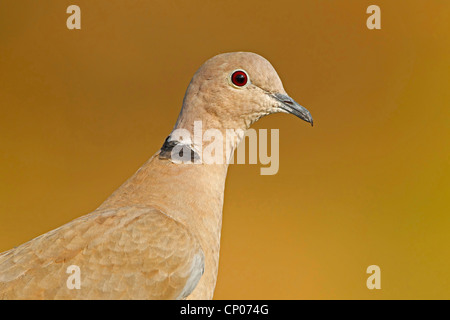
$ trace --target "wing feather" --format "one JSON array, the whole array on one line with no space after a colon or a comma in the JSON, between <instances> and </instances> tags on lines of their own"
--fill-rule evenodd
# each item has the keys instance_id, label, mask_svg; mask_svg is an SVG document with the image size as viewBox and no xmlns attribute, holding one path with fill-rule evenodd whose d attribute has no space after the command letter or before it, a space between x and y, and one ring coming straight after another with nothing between
<instances>
[{"instance_id":1,"label":"wing feather","mask_svg":"<svg viewBox=\"0 0 450 320\"><path fill-rule=\"evenodd\" d=\"M7 299L183 299L193 291L203 273L204 265L204 257L202 249L196 239L183 225L156 209L147 207L124 207L117 209L95 211L36 238L18 247L0 254L0 298ZM69 289L67 285L68 274L66 269L72 265L78 266L80 271L81 289Z\"/></svg>"}]
</instances>

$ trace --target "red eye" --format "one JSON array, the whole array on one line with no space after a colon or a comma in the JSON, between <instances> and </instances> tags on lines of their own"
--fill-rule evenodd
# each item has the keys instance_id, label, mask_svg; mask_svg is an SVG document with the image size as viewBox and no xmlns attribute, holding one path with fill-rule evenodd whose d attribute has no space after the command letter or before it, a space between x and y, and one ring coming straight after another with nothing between
<instances>
[{"instance_id":1,"label":"red eye","mask_svg":"<svg viewBox=\"0 0 450 320\"><path fill-rule=\"evenodd\" d=\"M246 85L248 81L248 78L246 73L242 71L236 71L232 74L231 79L233 84L237 86L241 87Z\"/></svg>"}]
</instances>

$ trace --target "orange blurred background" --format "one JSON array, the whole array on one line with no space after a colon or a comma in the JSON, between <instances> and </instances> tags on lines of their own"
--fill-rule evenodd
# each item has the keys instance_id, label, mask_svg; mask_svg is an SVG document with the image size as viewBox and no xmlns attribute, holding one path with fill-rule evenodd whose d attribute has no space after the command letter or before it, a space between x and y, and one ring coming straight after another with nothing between
<instances>
[{"instance_id":1,"label":"orange blurred background","mask_svg":"<svg viewBox=\"0 0 450 320\"><path fill-rule=\"evenodd\" d=\"M276 68L288 93L312 112L315 124L313 128L293 116L279 114L262 119L253 128L280 129L280 169L276 176L260 176L260 165L234 165L230 167L226 188L219 276L215 299L450 299L450 189L449 142L450 1L441 0L417 1L357 0L323 1L127 1L123 0L29 1L0 1L0 251L5 251L93 210L130 176L159 148L175 123L185 90L193 74L204 61L218 53L234 51L252 51L266 57ZM66 9L71 3L81 7L81 30L68 30ZM381 30L368 30L366 9L371 3L381 7ZM366 268L373 263L381 268L381 290L368 290Z\"/></svg>"}]
</instances>

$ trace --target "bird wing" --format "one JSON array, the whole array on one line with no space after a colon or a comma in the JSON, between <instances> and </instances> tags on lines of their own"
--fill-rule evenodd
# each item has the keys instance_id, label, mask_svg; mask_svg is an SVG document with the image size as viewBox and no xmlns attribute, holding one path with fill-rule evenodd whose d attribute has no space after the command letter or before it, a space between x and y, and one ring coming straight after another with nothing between
<instances>
[{"instance_id":1,"label":"bird wing","mask_svg":"<svg viewBox=\"0 0 450 320\"><path fill-rule=\"evenodd\" d=\"M100 210L86 215L38 237L18 247L0 254L0 298L7 299L183 299L191 293L202 276L204 268L204 254L198 242L185 226L156 209L148 207L134 207ZM69 266L79 267L78 276L76 271ZM81 288L76 288L77 278Z\"/></svg>"}]
</instances>

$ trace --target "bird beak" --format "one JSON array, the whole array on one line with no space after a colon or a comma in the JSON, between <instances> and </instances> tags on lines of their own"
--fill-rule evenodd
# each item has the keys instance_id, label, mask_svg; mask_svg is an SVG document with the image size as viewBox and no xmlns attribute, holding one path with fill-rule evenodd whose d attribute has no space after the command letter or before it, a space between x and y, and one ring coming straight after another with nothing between
<instances>
[{"instance_id":1,"label":"bird beak","mask_svg":"<svg viewBox=\"0 0 450 320\"><path fill-rule=\"evenodd\" d=\"M305 121L310 123L312 127L313 125L313 119L309 111L294 100L286 94L279 93L271 94L271 95L279 104L279 108L283 109L283 110L296 116Z\"/></svg>"}]
</instances>

